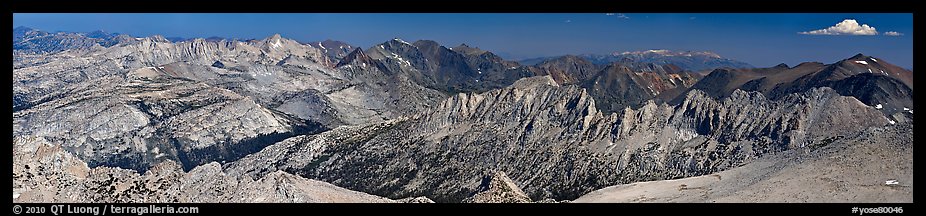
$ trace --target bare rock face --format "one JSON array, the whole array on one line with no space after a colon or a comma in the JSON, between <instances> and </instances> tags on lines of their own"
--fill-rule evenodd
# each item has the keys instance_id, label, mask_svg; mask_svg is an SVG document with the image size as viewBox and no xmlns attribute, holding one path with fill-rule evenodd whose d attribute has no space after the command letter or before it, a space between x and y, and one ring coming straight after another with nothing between
<instances>
[{"instance_id":1,"label":"bare rock face","mask_svg":"<svg viewBox=\"0 0 926 216\"><path fill-rule=\"evenodd\" d=\"M265 171L247 171L257 176L278 170L327 181L340 186L392 198L427 196L438 202L458 202L474 194L481 182L482 170L493 169L504 172L516 182L522 182L524 193L534 200L548 199L570 200L596 189L621 183L679 178L706 174L734 168L770 153L819 145L826 139L872 126L888 125L888 120L881 113L851 97L840 96L830 89L822 88L773 101L758 93L736 92L729 98L717 100L697 91L690 92L684 104L674 106L649 102L638 109L626 109L620 114L604 115L595 108L595 102L583 89L573 85L560 86L549 76L522 79L507 88L481 93L462 93L449 98L426 113L376 126L337 129L317 135L291 139L233 163L229 167L261 167L256 164L274 164Z\"/></svg>"},{"instance_id":2,"label":"bare rock face","mask_svg":"<svg viewBox=\"0 0 926 216\"><path fill-rule=\"evenodd\" d=\"M59 144L93 166L103 165L143 170L166 159L180 161L187 169L212 161L231 160L259 149L291 135L299 123L263 107L252 100L227 90L181 79L158 79L152 80L144 78L126 81L115 78L108 78L86 82L73 86L54 98L38 106L14 113L14 136L40 136L52 143Z\"/></svg>"},{"instance_id":3,"label":"bare rock face","mask_svg":"<svg viewBox=\"0 0 926 216\"><path fill-rule=\"evenodd\" d=\"M130 170L107 167L88 168L87 164L62 149L60 145L52 144L41 138L21 138L13 141L14 162L13 167L13 192L14 202L167 202L277 202L358 203L390 203L396 201L342 188L323 182L307 179L280 171L274 172L256 180L248 177L222 171L218 163L211 163L197 167L185 173L178 164L172 161L166 161L156 165L143 174ZM428 198L416 198L416 201L424 201Z\"/></svg>"},{"instance_id":4,"label":"bare rock face","mask_svg":"<svg viewBox=\"0 0 926 216\"><path fill-rule=\"evenodd\" d=\"M529 197L510 179L502 172L493 172L492 174L484 177L480 186L479 192L461 201L464 203L530 203L531 201Z\"/></svg>"},{"instance_id":5,"label":"bare rock face","mask_svg":"<svg viewBox=\"0 0 926 216\"><path fill-rule=\"evenodd\" d=\"M353 125L388 120L424 110L448 96L413 83L407 76L365 66L367 62L349 62L336 69L317 63L319 51L312 47L275 35L262 40L240 41L194 39L175 43L160 37L138 38L83 52L63 52L44 55L48 61L14 69L14 136L41 136L54 143L60 144L93 167L100 165L127 168L143 171L164 160L179 161L186 171L204 163L232 161L289 137L316 133L342 125Z\"/></svg>"}]
</instances>

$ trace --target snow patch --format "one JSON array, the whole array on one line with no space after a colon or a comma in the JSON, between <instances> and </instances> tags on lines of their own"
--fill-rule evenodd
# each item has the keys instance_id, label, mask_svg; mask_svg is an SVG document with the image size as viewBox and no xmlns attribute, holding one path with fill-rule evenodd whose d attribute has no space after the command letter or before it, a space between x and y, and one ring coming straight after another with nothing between
<instances>
[{"instance_id":1,"label":"snow patch","mask_svg":"<svg viewBox=\"0 0 926 216\"><path fill-rule=\"evenodd\" d=\"M321 42L318 43L318 44L320 48L328 50L327 49L327 48L323 46Z\"/></svg>"},{"instance_id":2,"label":"snow patch","mask_svg":"<svg viewBox=\"0 0 926 216\"><path fill-rule=\"evenodd\" d=\"M518 67L511 67L508 69L516 69Z\"/></svg>"},{"instance_id":3,"label":"snow patch","mask_svg":"<svg viewBox=\"0 0 926 216\"><path fill-rule=\"evenodd\" d=\"M13 193L13 199L18 199L16 198L20 197L20 194L18 193Z\"/></svg>"},{"instance_id":4,"label":"snow patch","mask_svg":"<svg viewBox=\"0 0 926 216\"><path fill-rule=\"evenodd\" d=\"M381 49L385 49L383 45L379 45L380 50Z\"/></svg>"},{"instance_id":5,"label":"snow patch","mask_svg":"<svg viewBox=\"0 0 926 216\"><path fill-rule=\"evenodd\" d=\"M663 54L671 52L669 50L659 49L657 50L650 50L644 51L648 53L652 53Z\"/></svg>"},{"instance_id":6,"label":"snow patch","mask_svg":"<svg viewBox=\"0 0 926 216\"><path fill-rule=\"evenodd\" d=\"M865 61L855 61L855 63L867 65L868 63Z\"/></svg>"},{"instance_id":7,"label":"snow patch","mask_svg":"<svg viewBox=\"0 0 926 216\"><path fill-rule=\"evenodd\" d=\"M905 111L909 111L910 109L906 107L904 107L903 110Z\"/></svg>"},{"instance_id":8,"label":"snow patch","mask_svg":"<svg viewBox=\"0 0 926 216\"><path fill-rule=\"evenodd\" d=\"M277 48L282 47L282 45L280 39L276 38L278 39L274 39L276 40L271 44L273 48Z\"/></svg>"},{"instance_id":9,"label":"snow patch","mask_svg":"<svg viewBox=\"0 0 926 216\"><path fill-rule=\"evenodd\" d=\"M874 58L869 58L873 61L876 62L878 61Z\"/></svg>"},{"instance_id":10,"label":"snow patch","mask_svg":"<svg viewBox=\"0 0 926 216\"><path fill-rule=\"evenodd\" d=\"M896 122L892 120L889 120L889 123L892 125L894 125Z\"/></svg>"},{"instance_id":11,"label":"snow patch","mask_svg":"<svg viewBox=\"0 0 926 216\"><path fill-rule=\"evenodd\" d=\"M389 53L393 55L390 57L396 59L402 63L407 64L405 65L410 66L410 62L407 60L405 60L395 53Z\"/></svg>"},{"instance_id":12,"label":"snow patch","mask_svg":"<svg viewBox=\"0 0 926 216\"><path fill-rule=\"evenodd\" d=\"M887 185L897 185L900 183L896 180L888 180L884 183Z\"/></svg>"},{"instance_id":13,"label":"snow patch","mask_svg":"<svg viewBox=\"0 0 926 216\"><path fill-rule=\"evenodd\" d=\"M399 38L395 38L392 40L394 40L407 45L411 45L411 44Z\"/></svg>"},{"instance_id":14,"label":"snow patch","mask_svg":"<svg viewBox=\"0 0 926 216\"><path fill-rule=\"evenodd\" d=\"M882 109L883 108L882 104L878 104L874 107L877 109Z\"/></svg>"},{"instance_id":15,"label":"snow patch","mask_svg":"<svg viewBox=\"0 0 926 216\"><path fill-rule=\"evenodd\" d=\"M868 68L869 73L873 73L871 69L872 68Z\"/></svg>"}]
</instances>

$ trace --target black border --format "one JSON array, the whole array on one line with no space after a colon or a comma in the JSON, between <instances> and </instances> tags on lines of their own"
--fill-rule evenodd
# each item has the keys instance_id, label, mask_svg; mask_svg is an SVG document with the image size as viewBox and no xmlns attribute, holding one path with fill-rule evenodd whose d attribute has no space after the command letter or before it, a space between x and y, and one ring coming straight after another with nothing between
<instances>
[{"instance_id":1,"label":"black border","mask_svg":"<svg viewBox=\"0 0 926 216\"><path fill-rule=\"evenodd\" d=\"M485 0L455 1L279 1L205 1L195 0L185 1L171 0L149 1L32 1L19 0L11 2L11 13L165 13L170 12L183 13L194 12L217 13L301 13L324 12L340 13L369 12L398 13L498 13L503 12L532 13L607 13L611 12L710 13L914 13L914 29L926 22L918 12L917 1L854 0L836 1L797 1L793 0L765 1L659 1L638 0L628 1L601 0L597 1L579 0L548 2ZM177 203L170 206L195 206L200 208L200 214L246 215L279 214L287 212L298 215L345 214L369 213L374 214L391 213L415 215L427 215L453 213L467 213L561 214L591 214L614 215L638 214L733 215L774 214L857 215L850 212L852 207L903 207L903 214L915 214L917 198L914 190L914 203L883 203L879 204L835 203L799 203L795 204L775 203L768 204L748 203L725 204L711 203L694 204L690 203L669 204L665 203L639 204L470 204L261 204L247 203L231 204L199 203L189 204ZM25 203L11 203L11 206L48 206L60 204L80 206L101 206L104 204L81 204L65 203L47 204ZM121 206L143 206L149 204L137 203L133 204L106 204ZM914 58L921 43L914 42Z\"/></svg>"}]
</instances>

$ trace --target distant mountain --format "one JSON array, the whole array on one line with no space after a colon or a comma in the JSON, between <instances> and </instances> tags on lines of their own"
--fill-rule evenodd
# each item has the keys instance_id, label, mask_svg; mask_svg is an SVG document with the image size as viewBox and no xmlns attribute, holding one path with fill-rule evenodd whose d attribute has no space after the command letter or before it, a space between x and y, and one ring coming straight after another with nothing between
<instances>
[{"instance_id":1,"label":"distant mountain","mask_svg":"<svg viewBox=\"0 0 926 216\"><path fill-rule=\"evenodd\" d=\"M318 41L305 43L319 50L326 55L327 59L328 65L334 65L338 63L343 58L347 55L354 50L355 47L345 42L332 40L329 40L322 41Z\"/></svg>"},{"instance_id":2,"label":"distant mountain","mask_svg":"<svg viewBox=\"0 0 926 216\"><path fill-rule=\"evenodd\" d=\"M584 54L578 56L587 60L594 64L602 65L606 65L613 62L625 62L648 63L662 64L666 65L671 64L680 67L681 69L696 72L707 71L718 68L753 68L753 66L747 63L724 58L715 53L704 51L699 52L689 51L679 52L667 50L649 50L645 51L641 51L614 53L606 55L594 54ZM527 65L534 65L555 57L543 57L539 58L527 59L518 62Z\"/></svg>"},{"instance_id":3,"label":"distant mountain","mask_svg":"<svg viewBox=\"0 0 926 216\"><path fill-rule=\"evenodd\" d=\"M682 70L673 65L662 65L651 63L611 63L596 75L586 80L581 84L596 100L596 107L605 112L622 112L626 107L636 108L642 106L645 102L652 100L658 103L664 102L681 95L687 89L700 79L700 75Z\"/></svg>"},{"instance_id":4,"label":"distant mountain","mask_svg":"<svg viewBox=\"0 0 926 216\"><path fill-rule=\"evenodd\" d=\"M20 26L12 29L13 33L13 35L12 33L14 43L19 41L28 33L32 31L35 31L35 29L24 26Z\"/></svg>"},{"instance_id":5,"label":"distant mountain","mask_svg":"<svg viewBox=\"0 0 926 216\"><path fill-rule=\"evenodd\" d=\"M410 78L419 84L426 87L449 93L468 92L480 92L503 87L509 85L520 78L535 75L529 68L521 67L518 63L504 60L490 52L468 50L464 44L453 49L441 45L434 41L426 40L420 40L412 43L396 38L368 49L367 54L373 58L383 62L391 71L409 74ZM462 51L454 51L458 48Z\"/></svg>"},{"instance_id":6,"label":"distant mountain","mask_svg":"<svg viewBox=\"0 0 926 216\"><path fill-rule=\"evenodd\" d=\"M715 98L722 98L730 95L734 90L739 89L750 91L758 91L774 99L798 92L803 92L813 88L824 87L830 87L842 95L853 96L869 106L878 106L882 112L893 113L913 108L912 92L913 88L913 72L889 63L885 60L860 54L829 65L815 62L803 63L791 68L784 64L769 68L743 69L720 69L714 70L691 88L705 92ZM683 98L677 98L673 101L680 102Z\"/></svg>"},{"instance_id":7,"label":"distant mountain","mask_svg":"<svg viewBox=\"0 0 926 216\"><path fill-rule=\"evenodd\" d=\"M101 30L97 30L97 31L90 32L85 34L86 37L93 38L97 38L107 40L107 39L111 39L118 36L120 34L116 33L109 33Z\"/></svg>"},{"instance_id":8,"label":"distant mountain","mask_svg":"<svg viewBox=\"0 0 926 216\"><path fill-rule=\"evenodd\" d=\"M574 84L586 88L590 95L595 98L597 108L607 113L620 112L627 107L638 107L648 100L666 101L679 95L698 80L702 75L685 71L674 65L663 65L652 63L618 62L609 63L605 65L595 64L585 58L571 55L546 60L534 66L538 74L548 75L559 84L569 85Z\"/></svg>"},{"instance_id":9,"label":"distant mountain","mask_svg":"<svg viewBox=\"0 0 926 216\"><path fill-rule=\"evenodd\" d=\"M78 33L60 32L52 33L22 26L13 29L13 51L18 51L28 53L51 53L69 50L83 50L92 48L95 46L110 45L114 44L107 41L104 37L109 35L90 34L97 37L90 37L85 34Z\"/></svg>"},{"instance_id":10,"label":"distant mountain","mask_svg":"<svg viewBox=\"0 0 926 216\"><path fill-rule=\"evenodd\" d=\"M586 59L572 55L567 55L557 58L547 59L533 66L539 70L541 74L550 75L557 83L564 84L576 84L584 82L597 74L605 66L594 64Z\"/></svg>"}]
</instances>

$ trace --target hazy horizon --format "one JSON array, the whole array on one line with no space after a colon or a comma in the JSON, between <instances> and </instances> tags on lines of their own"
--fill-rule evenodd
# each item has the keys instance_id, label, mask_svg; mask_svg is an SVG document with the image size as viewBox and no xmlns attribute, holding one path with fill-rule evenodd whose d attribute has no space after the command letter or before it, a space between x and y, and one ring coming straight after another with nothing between
<instances>
[{"instance_id":1,"label":"hazy horizon","mask_svg":"<svg viewBox=\"0 0 926 216\"><path fill-rule=\"evenodd\" d=\"M203 38L215 36L227 38L260 39L276 34L302 42L320 41L328 39L342 41L365 49L396 37L409 41L422 40L433 40L445 46L455 46L463 43L496 53L506 59L515 60L571 54L606 54L616 52L662 49L677 51L710 51L727 58L746 62L758 67L769 67L782 63L794 65L804 62L815 62L831 63L861 53L882 58L901 67L912 69L913 35L912 14L699 14L677 14L671 13L649 14L628 13L538 14L468 14L14 14L13 27L24 26L46 31L89 32L99 30L136 36L162 35L166 37Z\"/></svg>"}]
</instances>

